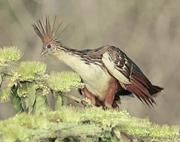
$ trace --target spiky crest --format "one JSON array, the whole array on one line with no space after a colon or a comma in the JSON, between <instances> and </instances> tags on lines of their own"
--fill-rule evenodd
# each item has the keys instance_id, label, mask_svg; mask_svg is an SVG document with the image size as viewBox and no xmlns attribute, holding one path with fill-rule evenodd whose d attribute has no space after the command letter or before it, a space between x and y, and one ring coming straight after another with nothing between
<instances>
[{"instance_id":1,"label":"spiky crest","mask_svg":"<svg viewBox=\"0 0 180 142\"><path fill-rule=\"evenodd\" d=\"M57 33L61 24L56 27L56 16L54 19L53 23L51 24L49 19L47 16L44 21L42 18L42 20L38 20L37 22L32 25L35 32L40 38L42 40L43 44L44 44L51 42L49 41L56 40L57 36Z\"/></svg>"}]
</instances>

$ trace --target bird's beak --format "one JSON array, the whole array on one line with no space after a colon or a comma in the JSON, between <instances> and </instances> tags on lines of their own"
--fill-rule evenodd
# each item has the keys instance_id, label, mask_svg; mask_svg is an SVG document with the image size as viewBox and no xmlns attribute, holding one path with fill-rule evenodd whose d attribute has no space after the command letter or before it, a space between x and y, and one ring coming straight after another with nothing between
<instances>
[{"instance_id":1,"label":"bird's beak","mask_svg":"<svg viewBox=\"0 0 180 142\"><path fill-rule=\"evenodd\" d=\"M45 48L42 48L41 53L41 55L45 55L47 51L46 52Z\"/></svg>"}]
</instances>

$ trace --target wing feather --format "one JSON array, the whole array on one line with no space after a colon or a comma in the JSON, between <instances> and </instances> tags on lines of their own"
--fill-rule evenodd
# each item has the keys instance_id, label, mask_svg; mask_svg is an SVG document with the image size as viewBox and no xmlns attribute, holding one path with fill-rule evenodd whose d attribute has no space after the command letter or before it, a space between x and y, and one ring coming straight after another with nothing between
<instances>
[{"instance_id":1,"label":"wing feather","mask_svg":"<svg viewBox=\"0 0 180 142\"><path fill-rule=\"evenodd\" d=\"M152 85L151 83L143 73L140 69L131 59L127 57L127 55L118 48L113 46L110 46L103 55L102 57L102 61L104 65L110 73L112 75L119 81L121 85L125 87L125 89L126 89L136 95L139 100L150 106L153 106L153 104L156 104L152 96L153 94L158 92L162 90L160 87Z\"/></svg>"},{"instance_id":2,"label":"wing feather","mask_svg":"<svg viewBox=\"0 0 180 142\"><path fill-rule=\"evenodd\" d=\"M130 82L130 72L131 70L126 58L124 58L124 54L121 53L120 50L118 52L117 48L110 48L103 54L102 59L102 61L105 66L110 73L111 74L117 79L118 79L120 83L129 84Z\"/></svg>"}]
</instances>

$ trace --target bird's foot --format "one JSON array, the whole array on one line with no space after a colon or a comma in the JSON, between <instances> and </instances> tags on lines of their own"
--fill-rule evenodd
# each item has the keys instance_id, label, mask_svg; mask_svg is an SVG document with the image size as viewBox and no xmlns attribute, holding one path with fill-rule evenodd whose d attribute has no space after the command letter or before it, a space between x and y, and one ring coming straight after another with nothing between
<instances>
[{"instance_id":1,"label":"bird's foot","mask_svg":"<svg viewBox=\"0 0 180 142\"><path fill-rule=\"evenodd\" d=\"M81 101L81 105L82 104L85 106L93 106L91 100L89 100L89 99L85 97L85 99L84 97Z\"/></svg>"},{"instance_id":2,"label":"bird's foot","mask_svg":"<svg viewBox=\"0 0 180 142\"><path fill-rule=\"evenodd\" d=\"M100 106L103 104L94 96L96 95L92 94L86 87L80 90L80 91L83 96L84 96L84 100L86 100L83 102L89 102L85 104L90 104L96 106Z\"/></svg>"}]
</instances>

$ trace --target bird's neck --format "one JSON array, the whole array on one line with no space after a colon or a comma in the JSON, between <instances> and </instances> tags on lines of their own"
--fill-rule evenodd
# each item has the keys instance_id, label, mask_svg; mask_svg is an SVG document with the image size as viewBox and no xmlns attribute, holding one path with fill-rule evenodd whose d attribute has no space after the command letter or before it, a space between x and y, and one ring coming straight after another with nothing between
<instances>
[{"instance_id":1,"label":"bird's neck","mask_svg":"<svg viewBox=\"0 0 180 142\"><path fill-rule=\"evenodd\" d=\"M71 48L63 47L65 46L58 48L57 52L54 55L60 60L70 67L75 71L77 72L81 72L87 65L83 59L84 58L80 55L82 55L82 51L76 50Z\"/></svg>"}]
</instances>

